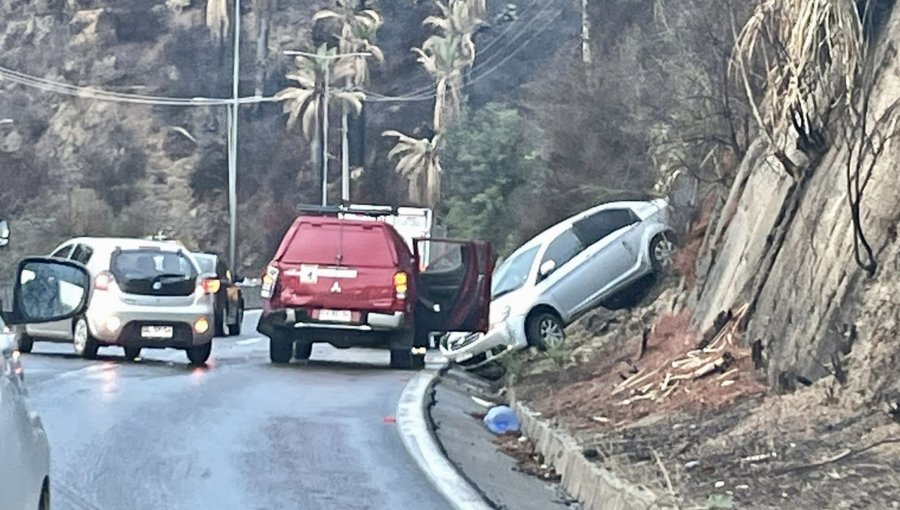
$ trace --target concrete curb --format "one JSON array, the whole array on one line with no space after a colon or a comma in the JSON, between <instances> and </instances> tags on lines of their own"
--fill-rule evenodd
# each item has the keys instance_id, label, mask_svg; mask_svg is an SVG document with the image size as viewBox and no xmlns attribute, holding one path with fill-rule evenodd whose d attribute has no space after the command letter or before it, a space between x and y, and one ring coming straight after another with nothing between
<instances>
[{"instance_id":1,"label":"concrete curb","mask_svg":"<svg viewBox=\"0 0 900 510\"><path fill-rule=\"evenodd\" d=\"M562 486L571 496L582 502L585 510L645 510L651 508L664 508L658 497L648 490L625 481L585 458L582 449L574 438L565 432L555 429L545 421L538 418L536 413L520 402L513 402L512 406L521 422L521 430L525 435L533 440L547 463L553 466L562 479Z\"/></svg>"},{"instance_id":2,"label":"concrete curb","mask_svg":"<svg viewBox=\"0 0 900 510\"><path fill-rule=\"evenodd\" d=\"M405 387L399 401L396 415L398 428L405 447L422 471L435 487L456 510L491 510L479 493L460 475L450 461L445 457L430 428L426 413L429 392L437 377L437 372L427 371L416 374Z\"/></svg>"}]
</instances>

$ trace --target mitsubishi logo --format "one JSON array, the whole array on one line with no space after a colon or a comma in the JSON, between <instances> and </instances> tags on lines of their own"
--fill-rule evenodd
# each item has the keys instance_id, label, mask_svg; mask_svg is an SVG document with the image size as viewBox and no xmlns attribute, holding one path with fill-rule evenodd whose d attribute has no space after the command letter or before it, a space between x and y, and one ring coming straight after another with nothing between
<instances>
[{"instance_id":1,"label":"mitsubishi logo","mask_svg":"<svg viewBox=\"0 0 900 510\"><path fill-rule=\"evenodd\" d=\"M332 286L330 290L331 293L335 293L338 294L342 292L342 289L338 281L335 281Z\"/></svg>"}]
</instances>

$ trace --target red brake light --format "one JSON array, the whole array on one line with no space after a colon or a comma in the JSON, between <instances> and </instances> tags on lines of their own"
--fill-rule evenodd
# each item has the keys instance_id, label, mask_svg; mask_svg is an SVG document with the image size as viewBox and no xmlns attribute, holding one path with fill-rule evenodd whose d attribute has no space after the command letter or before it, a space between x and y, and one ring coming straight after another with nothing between
<instances>
[{"instance_id":1,"label":"red brake light","mask_svg":"<svg viewBox=\"0 0 900 510\"><path fill-rule=\"evenodd\" d=\"M104 271L97 275L94 280L94 289L100 291L107 291L111 284L115 282L114 276L108 271Z\"/></svg>"},{"instance_id":2,"label":"red brake light","mask_svg":"<svg viewBox=\"0 0 900 510\"><path fill-rule=\"evenodd\" d=\"M217 279L206 279L201 282L203 290L206 294L216 294L220 290L221 286L221 281Z\"/></svg>"}]
</instances>

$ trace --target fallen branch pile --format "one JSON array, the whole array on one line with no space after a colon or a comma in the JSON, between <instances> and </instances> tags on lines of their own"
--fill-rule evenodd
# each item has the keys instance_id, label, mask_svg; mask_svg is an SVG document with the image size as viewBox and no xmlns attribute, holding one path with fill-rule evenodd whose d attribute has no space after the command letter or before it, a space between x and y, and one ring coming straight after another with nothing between
<instances>
[{"instance_id":1,"label":"fallen branch pile","mask_svg":"<svg viewBox=\"0 0 900 510\"><path fill-rule=\"evenodd\" d=\"M677 392L691 393L690 385L696 381L709 379L713 384L724 388L735 384L740 371L733 367L738 359L750 356L748 351L737 346L739 325L748 308L746 304L730 317L708 344L704 347L694 349L675 359L670 359L652 369L644 370L637 370L613 389L612 396L626 396L616 405L627 406L642 401L662 402Z\"/></svg>"}]
</instances>

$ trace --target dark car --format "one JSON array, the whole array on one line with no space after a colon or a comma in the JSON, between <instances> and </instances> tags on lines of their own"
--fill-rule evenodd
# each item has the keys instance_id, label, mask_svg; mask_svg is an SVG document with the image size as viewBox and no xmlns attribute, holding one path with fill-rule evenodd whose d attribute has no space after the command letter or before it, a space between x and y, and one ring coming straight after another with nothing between
<instances>
[{"instance_id":1,"label":"dark car","mask_svg":"<svg viewBox=\"0 0 900 510\"><path fill-rule=\"evenodd\" d=\"M359 219L351 220L325 211L317 215L307 214L299 217L288 231L267 270L262 284L263 311L258 330L271 339L270 356L273 363L286 363L293 357L308 360L315 342L327 342L339 348L361 347L390 349L392 368L422 368L431 333L451 331L485 331L487 327L491 265L490 246L485 243L445 240L420 240L413 250L391 225L380 221ZM444 267L422 270L418 253L425 247L422 243L430 243L427 248L431 252L453 252Z\"/></svg>"},{"instance_id":2,"label":"dark car","mask_svg":"<svg viewBox=\"0 0 900 510\"><path fill-rule=\"evenodd\" d=\"M212 286L206 290L215 296L214 314L215 320L215 336L235 336L240 335L244 314L244 301L241 288L236 285L238 282L222 257L213 253L193 253L194 257L198 264L203 274L214 274L215 277L206 279L205 284Z\"/></svg>"}]
</instances>

